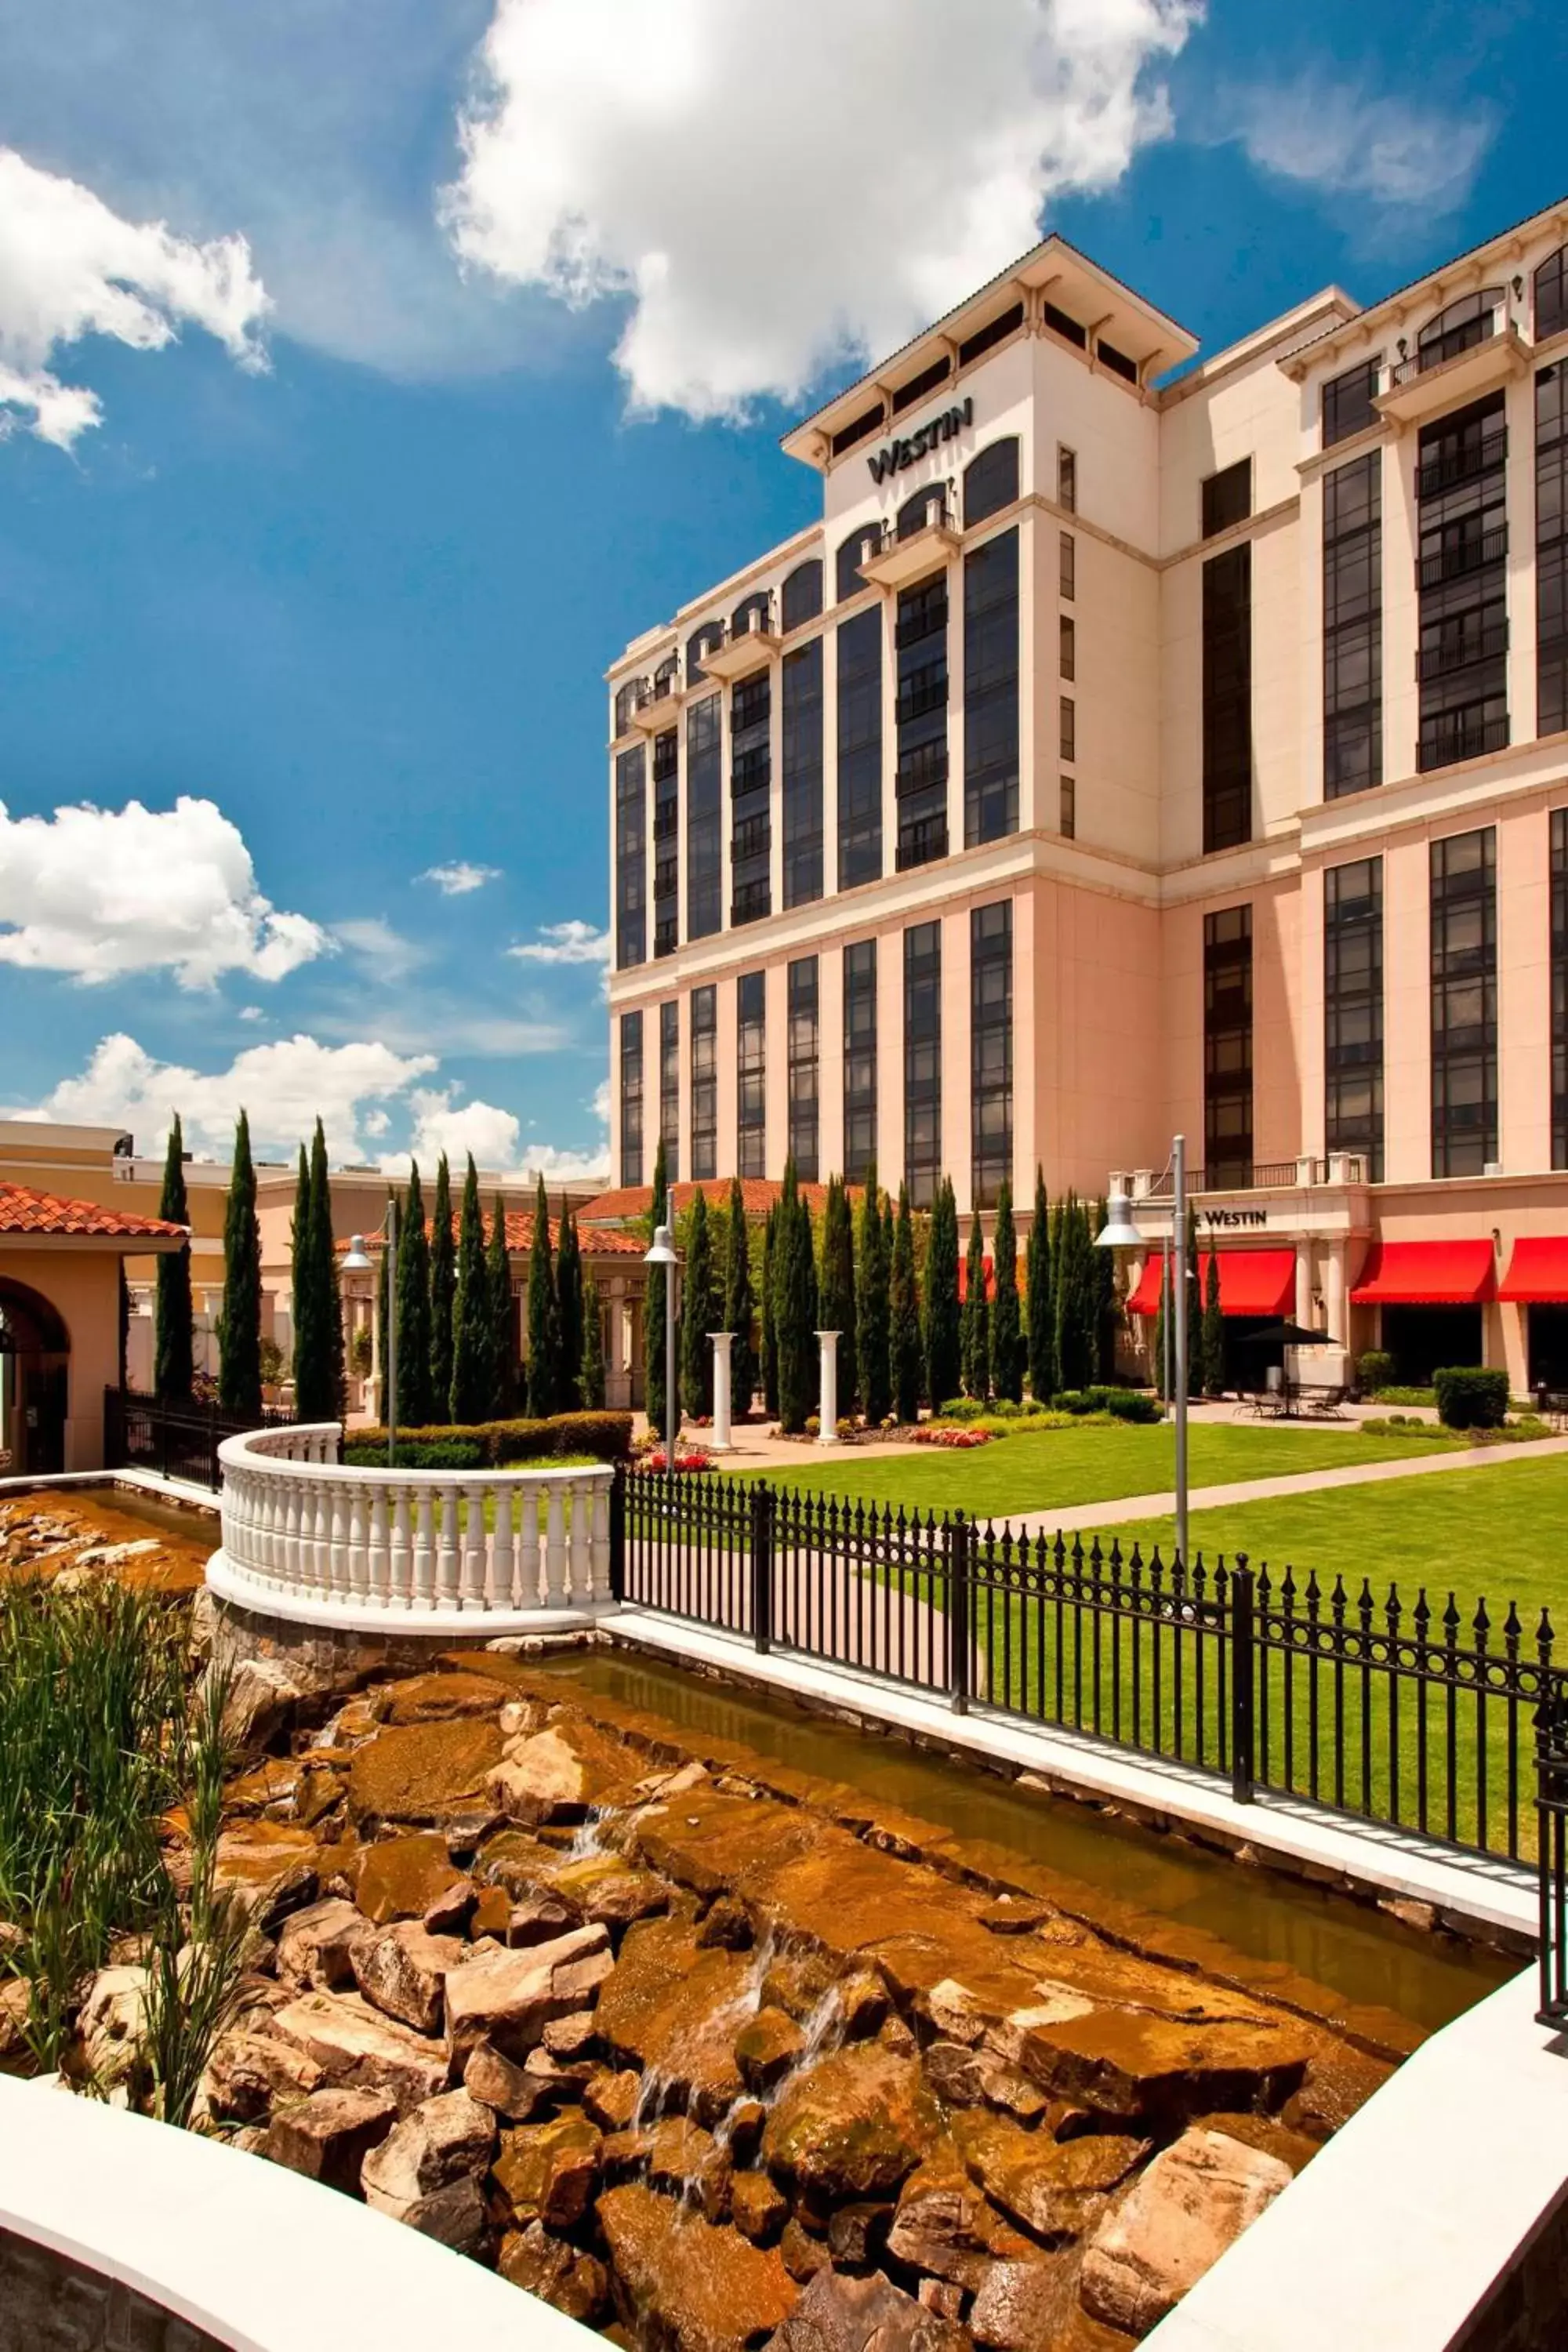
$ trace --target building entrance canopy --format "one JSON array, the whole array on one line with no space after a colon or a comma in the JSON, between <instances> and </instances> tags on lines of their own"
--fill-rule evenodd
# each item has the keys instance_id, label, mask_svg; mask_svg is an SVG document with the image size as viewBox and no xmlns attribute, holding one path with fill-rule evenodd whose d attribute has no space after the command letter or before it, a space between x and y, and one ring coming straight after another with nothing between
<instances>
[{"instance_id":1,"label":"building entrance canopy","mask_svg":"<svg viewBox=\"0 0 1568 2352\"><path fill-rule=\"evenodd\" d=\"M1297 1259L1294 1248L1219 1251L1219 1303L1222 1315L1239 1317L1279 1317L1286 1314L1294 1303ZM1156 1252L1147 1259L1140 1281L1126 1303L1130 1313L1152 1316L1158 1312L1162 1278L1162 1255ZM1210 1252L1199 1255L1199 1304L1206 1296Z\"/></svg>"},{"instance_id":2,"label":"building entrance canopy","mask_svg":"<svg viewBox=\"0 0 1568 2352\"><path fill-rule=\"evenodd\" d=\"M1479 1305L1495 1296L1494 1250L1489 1239L1481 1240L1382 1242L1373 1244L1361 1279L1351 1293L1352 1306Z\"/></svg>"},{"instance_id":3,"label":"building entrance canopy","mask_svg":"<svg viewBox=\"0 0 1568 2352\"><path fill-rule=\"evenodd\" d=\"M1568 1237L1522 1237L1514 1243L1508 1271L1497 1293L1501 1300L1522 1304L1568 1303Z\"/></svg>"}]
</instances>

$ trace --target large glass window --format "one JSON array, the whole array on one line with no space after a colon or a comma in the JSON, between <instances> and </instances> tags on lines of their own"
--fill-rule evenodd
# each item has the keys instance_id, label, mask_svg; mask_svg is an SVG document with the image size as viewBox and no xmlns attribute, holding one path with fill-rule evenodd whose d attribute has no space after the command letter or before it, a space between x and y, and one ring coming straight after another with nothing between
<instances>
[{"instance_id":1,"label":"large glass window","mask_svg":"<svg viewBox=\"0 0 1568 2352\"><path fill-rule=\"evenodd\" d=\"M1240 845L1251 840L1251 547L1245 541L1205 562L1203 567L1202 645L1203 848L1205 854Z\"/></svg>"},{"instance_id":2,"label":"large glass window","mask_svg":"<svg viewBox=\"0 0 1568 2352\"><path fill-rule=\"evenodd\" d=\"M1497 1154L1497 1045L1495 833L1487 828L1435 842L1430 854L1432 1171L1435 1176L1479 1175Z\"/></svg>"},{"instance_id":3,"label":"large glass window","mask_svg":"<svg viewBox=\"0 0 1568 2352\"><path fill-rule=\"evenodd\" d=\"M844 949L843 977L844 1017L844 1175L848 1183L864 1183L877 1151L877 941L869 939Z\"/></svg>"},{"instance_id":4,"label":"large glass window","mask_svg":"<svg viewBox=\"0 0 1568 2352\"><path fill-rule=\"evenodd\" d=\"M1537 342L1559 331L1568 323L1568 245L1556 249L1534 272L1534 333Z\"/></svg>"},{"instance_id":5,"label":"large glass window","mask_svg":"<svg viewBox=\"0 0 1568 2352\"><path fill-rule=\"evenodd\" d=\"M620 1160L620 1181L623 1186L640 1186L643 1181L643 1114L644 1092L643 1016L641 1010L622 1013L619 1024Z\"/></svg>"},{"instance_id":6,"label":"large glass window","mask_svg":"<svg viewBox=\"0 0 1568 2352\"><path fill-rule=\"evenodd\" d=\"M700 1181L717 1176L717 985L709 984L693 989L690 998L690 1137L692 1178Z\"/></svg>"},{"instance_id":7,"label":"large glass window","mask_svg":"<svg viewBox=\"0 0 1568 2352\"><path fill-rule=\"evenodd\" d=\"M823 646L819 636L784 657L782 666L782 807L784 908L788 908L821 898L824 887L823 824Z\"/></svg>"},{"instance_id":8,"label":"large glass window","mask_svg":"<svg viewBox=\"0 0 1568 2352\"><path fill-rule=\"evenodd\" d=\"M1205 1099L1205 1187L1211 1190L1245 1189L1252 1183L1253 1145L1252 1034L1253 1027L1251 907L1246 905L1205 915L1204 940Z\"/></svg>"},{"instance_id":9,"label":"large glass window","mask_svg":"<svg viewBox=\"0 0 1568 2352\"><path fill-rule=\"evenodd\" d=\"M673 1183L679 1179L679 1003L672 998L659 1006L659 1136L665 1155L667 1179Z\"/></svg>"},{"instance_id":10,"label":"large glass window","mask_svg":"<svg viewBox=\"0 0 1568 2352\"><path fill-rule=\"evenodd\" d=\"M647 958L647 854L646 749L639 743L616 758L616 954L618 970L642 963Z\"/></svg>"},{"instance_id":11,"label":"large glass window","mask_svg":"<svg viewBox=\"0 0 1568 2352\"><path fill-rule=\"evenodd\" d=\"M686 712L687 749L687 937L689 941L719 932L722 919L722 853L721 695L715 693L689 707Z\"/></svg>"},{"instance_id":12,"label":"large glass window","mask_svg":"<svg viewBox=\"0 0 1568 2352\"><path fill-rule=\"evenodd\" d=\"M802 1181L816 1181L818 1174L819 1139L819 1062L818 961L814 955L790 962L787 972L787 1015L788 1149Z\"/></svg>"},{"instance_id":13,"label":"large glass window","mask_svg":"<svg viewBox=\"0 0 1568 2352\"><path fill-rule=\"evenodd\" d=\"M1325 875L1325 1010L1326 1149L1358 1153L1368 1159L1370 1181L1380 1183L1384 1173L1383 927L1381 858L1375 857L1329 869Z\"/></svg>"},{"instance_id":14,"label":"large glass window","mask_svg":"<svg viewBox=\"0 0 1568 2352\"><path fill-rule=\"evenodd\" d=\"M1568 729L1568 365L1561 363L1541 371L1536 377L1537 691L1537 733L1544 735Z\"/></svg>"},{"instance_id":15,"label":"large glass window","mask_svg":"<svg viewBox=\"0 0 1568 2352\"><path fill-rule=\"evenodd\" d=\"M1076 597L1076 542L1072 534L1064 531L1059 534L1058 551L1058 586L1060 597L1065 601L1074 601Z\"/></svg>"},{"instance_id":16,"label":"large glass window","mask_svg":"<svg viewBox=\"0 0 1568 2352\"><path fill-rule=\"evenodd\" d=\"M724 641L723 624L716 618L700 625L689 637L686 656L688 688L700 684L705 676L702 665L705 654L721 646Z\"/></svg>"},{"instance_id":17,"label":"large glass window","mask_svg":"<svg viewBox=\"0 0 1568 2352\"><path fill-rule=\"evenodd\" d=\"M963 474L963 520L965 527L972 527L1013 502L1019 497L1019 442L1017 436L1007 436L987 445L969 464Z\"/></svg>"},{"instance_id":18,"label":"large glass window","mask_svg":"<svg viewBox=\"0 0 1568 2352\"><path fill-rule=\"evenodd\" d=\"M1367 789L1382 781L1381 699L1381 450L1376 450L1326 475L1323 491L1324 795L1328 799Z\"/></svg>"},{"instance_id":19,"label":"large glass window","mask_svg":"<svg viewBox=\"0 0 1568 2352\"><path fill-rule=\"evenodd\" d=\"M868 585L859 570L861 562L876 553L880 545L880 527L877 523L860 526L839 544L836 557L836 601L841 603L855 595Z\"/></svg>"},{"instance_id":20,"label":"large glass window","mask_svg":"<svg viewBox=\"0 0 1568 2352\"><path fill-rule=\"evenodd\" d=\"M882 614L874 607L840 625L837 634L837 885L841 890L880 877L882 867L882 719L881 698Z\"/></svg>"},{"instance_id":21,"label":"large glass window","mask_svg":"<svg viewBox=\"0 0 1568 2352\"><path fill-rule=\"evenodd\" d=\"M948 603L945 570L899 593L897 631L898 835L895 864L900 872L943 857L947 853L947 708L948 688L947 641Z\"/></svg>"},{"instance_id":22,"label":"large glass window","mask_svg":"<svg viewBox=\"0 0 1568 2352\"><path fill-rule=\"evenodd\" d=\"M798 566L784 581L781 598L783 628L787 633L821 613L823 606L823 565L820 559L811 559Z\"/></svg>"},{"instance_id":23,"label":"large glass window","mask_svg":"<svg viewBox=\"0 0 1568 2352\"><path fill-rule=\"evenodd\" d=\"M1552 811L1550 820L1550 927L1552 1054L1552 1164L1554 1169L1568 1168L1568 807Z\"/></svg>"},{"instance_id":24,"label":"large glass window","mask_svg":"<svg viewBox=\"0 0 1568 2352\"><path fill-rule=\"evenodd\" d=\"M1019 821L1019 672L1018 532L1013 528L965 555L963 566L964 619L964 839L967 847L1016 832Z\"/></svg>"},{"instance_id":25,"label":"large glass window","mask_svg":"<svg viewBox=\"0 0 1568 2352\"><path fill-rule=\"evenodd\" d=\"M654 832L654 953L657 958L674 953L679 942L679 732L673 728L656 736L653 746Z\"/></svg>"},{"instance_id":26,"label":"large glass window","mask_svg":"<svg viewBox=\"0 0 1568 2352\"><path fill-rule=\"evenodd\" d=\"M971 915L971 1012L973 1201L977 1208L995 1207L1004 1181L1010 1178L1013 1143L1013 946L1011 901L974 908Z\"/></svg>"},{"instance_id":27,"label":"large glass window","mask_svg":"<svg viewBox=\"0 0 1568 2352\"><path fill-rule=\"evenodd\" d=\"M931 1208L941 1171L942 1080L941 1023L941 925L934 921L910 928L904 934L904 1088L905 1176L912 1207Z\"/></svg>"},{"instance_id":28,"label":"large glass window","mask_svg":"<svg viewBox=\"0 0 1568 2352\"><path fill-rule=\"evenodd\" d=\"M1326 383L1322 388L1322 445L1325 449L1373 424L1377 414L1373 404L1376 389L1379 361L1375 358L1359 363Z\"/></svg>"},{"instance_id":29,"label":"large glass window","mask_svg":"<svg viewBox=\"0 0 1568 2352\"><path fill-rule=\"evenodd\" d=\"M771 914L771 677L765 669L739 681L732 690L731 709L731 925L739 926Z\"/></svg>"},{"instance_id":30,"label":"large glass window","mask_svg":"<svg viewBox=\"0 0 1568 2352\"><path fill-rule=\"evenodd\" d=\"M1425 772L1503 748L1508 743L1506 566L1506 426L1501 393L1444 417L1421 431L1416 480L1419 537L1418 583L1419 768ZM1468 314L1455 331L1468 332Z\"/></svg>"},{"instance_id":31,"label":"large glass window","mask_svg":"<svg viewBox=\"0 0 1568 2352\"><path fill-rule=\"evenodd\" d=\"M1504 289L1500 285L1476 290L1450 303L1421 329L1417 340L1417 371L1423 373L1489 339L1496 331L1504 299Z\"/></svg>"},{"instance_id":32,"label":"large glass window","mask_svg":"<svg viewBox=\"0 0 1568 2352\"><path fill-rule=\"evenodd\" d=\"M1248 518L1252 509L1251 458L1245 458L1204 479L1201 486L1202 535L1205 540Z\"/></svg>"},{"instance_id":33,"label":"large glass window","mask_svg":"<svg viewBox=\"0 0 1568 2352\"><path fill-rule=\"evenodd\" d=\"M737 1171L743 1178L766 1176L765 973L757 971L742 975L737 982Z\"/></svg>"}]
</instances>

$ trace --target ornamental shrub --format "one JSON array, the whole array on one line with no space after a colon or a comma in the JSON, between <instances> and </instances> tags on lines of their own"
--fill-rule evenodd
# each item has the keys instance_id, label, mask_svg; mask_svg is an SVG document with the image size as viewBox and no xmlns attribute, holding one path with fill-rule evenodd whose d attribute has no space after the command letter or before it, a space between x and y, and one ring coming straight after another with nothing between
<instances>
[{"instance_id":1,"label":"ornamental shrub","mask_svg":"<svg viewBox=\"0 0 1568 2352\"><path fill-rule=\"evenodd\" d=\"M478 1446L479 1452L473 1464L444 1464L438 1466L508 1467L560 1456L587 1456L605 1462L629 1458L632 1449L632 1416L628 1412L567 1412L543 1420L521 1419L489 1423L461 1429L444 1424L399 1430L398 1449L400 1461L405 1444L418 1446L456 1444ZM387 1433L384 1427L357 1430L343 1459L354 1458L354 1449L368 1448L367 1461L385 1463Z\"/></svg>"},{"instance_id":2,"label":"ornamental shrub","mask_svg":"<svg viewBox=\"0 0 1568 2352\"><path fill-rule=\"evenodd\" d=\"M1467 1367L1438 1369L1433 1375L1439 1418L1447 1428L1501 1429L1506 1419L1509 1399L1508 1375L1505 1370Z\"/></svg>"},{"instance_id":3,"label":"ornamental shrub","mask_svg":"<svg viewBox=\"0 0 1568 2352\"><path fill-rule=\"evenodd\" d=\"M444 1470L470 1470L486 1466L485 1448L472 1434L428 1440L416 1438L397 1440L393 1465L401 1469ZM371 1433L362 1433L342 1453L342 1461L351 1467L388 1467L385 1436L378 1446L373 1443Z\"/></svg>"},{"instance_id":4,"label":"ornamental shrub","mask_svg":"<svg viewBox=\"0 0 1568 2352\"><path fill-rule=\"evenodd\" d=\"M1116 1421L1142 1424L1154 1423L1163 1417L1154 1400L1142 1391L1096 1384L1080 1390L1061 1391L1053 1401L1058 1410L1078 1417L1104 1414Z\"/></svg>"},{"instance_id":5,"label":"ornamental shrub","mask_svg":"<svg viewBox=\"0 0 1568 2352\"><path fill-rule=\"evenodd\" d=\"M1358 1386L1363 1394L1370 1398L1377 1398L1393 1384L1395 1367L1392 1354L1380 1349L1364 1352L1357 1360L1356 1370Z\"/></svg>"}]
</instances>

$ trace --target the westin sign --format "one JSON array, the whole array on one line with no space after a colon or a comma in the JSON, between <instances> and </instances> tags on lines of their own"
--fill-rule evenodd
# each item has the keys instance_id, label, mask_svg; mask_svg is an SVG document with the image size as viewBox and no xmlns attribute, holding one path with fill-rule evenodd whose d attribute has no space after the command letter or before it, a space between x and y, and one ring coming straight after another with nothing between
<instances>
[{"instance_id":1,"label":"the westin sign","mask_svg":"<svg viewBox=\"0 0 1568 2352\"><path fill-rule=\"evenodd\" d=\"M973 398L965 398L921 425L910 437L892 441L887 446L869 457L867 461L874 482L879 483L923 458L929 452L973 424Z\"/></svg>"}]
</instances>

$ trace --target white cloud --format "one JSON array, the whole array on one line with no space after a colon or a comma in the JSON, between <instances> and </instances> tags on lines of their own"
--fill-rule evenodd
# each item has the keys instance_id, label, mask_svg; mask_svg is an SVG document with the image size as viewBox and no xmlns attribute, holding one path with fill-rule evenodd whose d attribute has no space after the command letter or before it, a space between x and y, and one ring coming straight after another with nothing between
<instances>
[{"instance_id":1,"label":"white cloud","mask_svg":"<svg viewBox=\"0 0 1568 2352\"><path fill-rule=\"evenodd\" d=\"M333 926L332 937L338 943L353 951L369 969L377 982L384 983L403 979L427 961L428 950L405 937L382 917L342 920Z\"/></svg>"},{"instance_id":2,"label":"white cloud","mask_svg":"<svg viewBox=\"0 0 1568 2352\"><path fill-rule=\"evenodd\" d=\"M505 951L510 958L548 965L609 965L611 944L609 929L601 931L582 919L569 919L562 922L541 927L537 940L510 947Z\"/></svg>"},{"instance_id":3,"label":"white cloud","mask_svg":"<svg viewBox=\"0 0 1568 2352\"><path fill-rule=\"evenodd\" d=\"M1179 50L1202 11L1198 0L973 0L961 12L945 0L801 0L768 10L708 0L496 0L474 97L460 118L463 172L442 197L442 213L459 259L509 283L542 287L574 308L616 296L630 305L616 356L635 407L736 417L763 392L794 399L848 353L890 350L1036 241L1041 207L1054 193L1113 186L1140 145L1168 130L1168 104L1149 69Z\"/></svg>"},{"instance_id":4,"label":"white cloud","mask_svg":"<svg viewBox=\"0 0 1568 2352\"><path fill-rule=\"evenodd\" d=\"M257 333L269 306L244 236L226 236L199 244L175 235L162 222L131 222L113 212L89 187L33 166L13 149L0 146L0 434L18 422L37 437L65 449L101 418L100 403L89 389L62 383L51 368L57 353L89 334L106 335L139 351L159 350L176 339L181 324L193 322L218 339L242 366L266 364Z\"/></svg>"},{"instance_id":5,"label":"white cloud","mask_svg":"<svg viewBox=\"0 0 1568 2352\"><path fill-rule=\"evenodd\" d=\"M188 1147L226 1160L239 1108L247 1109L255 1148L268 1156L291 1155L321 1116L331 1155L336 1160L365 1157L362 1136L385 1132L375 1124L386 1101L398 1099L437 1067L434 1055L399 1056L384 1044L361 1041L332 1047L303 1034L247 1048L224 1070L213 1073L157 1060L127 1034L103 1037L81 1075L61 1081L41 1103L7 1115L123 1127L134 1132L142 1152L161 1149L173 1112L179 1111Z\"/></svg>"},{"instance_id":6,"label":"white cloud","mask_svg":"<svg viewBox=\"0 0 1568 2352\"><path fill-rule=\"evenodd\" d=\"M433 883L444 897L455 897L469 895L482 887L487 882L500 877L501 869L495 866L459 860L431 866L424 871L415 879Z\"/></svg>"},{"instance_id":7,"label":"white cloud","mask_svg":"<svg viewBox=\"0 0 1568 2352\"><path fill-rule=\"evenodd\" d=\"M470 1152L480 1171L511 1176L543 1174L546 1182L605 1180L609 1170L607 1143L586 1152L563 1151L550 1146L521 1144L521 1122L513 1114L479 1099L458 1103L455 1086L439 1088L416 1088L409 1098L414 1125L408 1148L382 1154L381 1164L390 1174L403 1172L413 1156L428 1171L444 1151L452 1164L460 1168Z\"/></svg>"},{"instance_id":8,"label":"white cloud","mask_svg":"<svg viewBox=\"0 0 1568 2352\"><path fill-rule=\"evenodd\" d=\"M319 926L302 915L278 910L258 889L250 854L239 831L212 801L182 796L171 811L151 811L135 800L115 812L86 804L58 807L51 815L11 819L0 802L0 963L68 973L92 984L130 973L168 969L186 990L208 987L231 970L271 982L328 950L331 942Z\"/></svg>"},{"instance_id":9,"label":"white cloud","mask_svg":"<svg viewBox=\"0 0 1568 2352\"><path fill-rule=\"evenodd\" d=\"M1446 214L1465 202L1497 126L1496 112L1484 105L1468 105L1461 115L1308 76L1289 83L1255 89L1235 99L1237 123L1234 133L1255 165L1281 177L1335 194L1368 198L1381 206L1419 208L1425 214Z\"/></svg>"}]
</instances>

